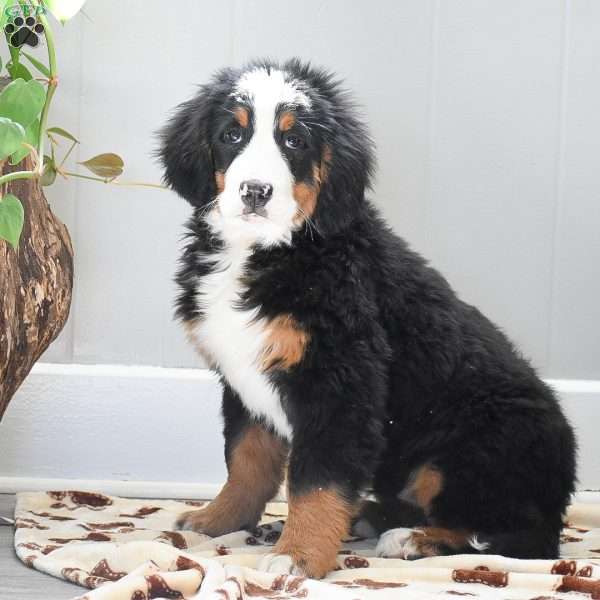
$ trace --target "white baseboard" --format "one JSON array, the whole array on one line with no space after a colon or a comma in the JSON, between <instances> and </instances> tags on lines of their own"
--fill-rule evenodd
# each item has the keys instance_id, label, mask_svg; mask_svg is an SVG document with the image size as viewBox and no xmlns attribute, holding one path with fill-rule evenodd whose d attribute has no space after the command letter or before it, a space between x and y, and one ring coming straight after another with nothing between
<instances>
[{"instance_id":1,"label":"white baseboard","mask_svg":"<svg viewBox=\"0 0 600 600\"><path fill-rule=\"evenodd\" d=\"M225 478L220 412L220 386L214 374L202 369L171 369L137 366L38 364L14 398L0 426L0 492L74 487L100 490L112 494L143 497L212 498ZM548 380L560 396L566 412L576 428L579 440L579 490L600 490L600 439L597 434L597 425L600 421L600 381Z\"/></svg>"}]
</instances>

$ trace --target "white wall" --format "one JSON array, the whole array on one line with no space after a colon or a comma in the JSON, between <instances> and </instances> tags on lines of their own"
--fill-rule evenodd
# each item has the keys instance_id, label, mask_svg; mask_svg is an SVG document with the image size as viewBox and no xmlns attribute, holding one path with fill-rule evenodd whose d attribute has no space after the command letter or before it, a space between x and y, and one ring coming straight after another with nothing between
<instances>
[{"instance_id":1,"label":"white wall","mask_svg":"<svg viewBox=\"0 0 600 600\"><path fill-rule=\"evenodd\" d=\"M600 142L600 3L595 0L386 0L373 3L338 0L222 0L218 2L138 0L88 0L84 14L57 30L61 82L49 124L67 127L83 141L75 159L113 150L125 157L127 180L159 181L160 171L151 154L155 144L153 136L174 106L185 99L220 66L241 64L254 56L303 57L342 75L362 105L378 146L379 168L373 199L396 229L440 268L463 297L479 306L514 338L546 378L600 380L600 234L600 179L598 173ZM187 206L172 193L144 188L117 188L81 181L58 184L47 191L52 205L69 226L75 244L76 282L72 316L62 336L45 355L46 362L194 367L200 365L172 318L173 278ZM63 420L75 440L93 430L94 415L106 429L92 436L95 449L107 440L108 451L132 458L122 478L154 479L141 455L136 459L136 434L159 442L166 434L170 449L159 462L160 478L168 477L175 447L189 461L203 450L205 427L216 432L216 405L208 418L201 403L193 410L203 434L196 438L196 423L177 416L193 406L191 389L157 387L149 398L143 379L124 388L116 378L105 391L111 397L91 411L84 387L55 418L50 409L62 387L24 388L0 425L1 446L0 476L15 477L21 466L37 464L37 450L26 460L30 435L50 450L56 419ZM598 403L587 398L586 411L580 414L587 458L598 453L589 423L598 421ZM65 477L84 477L93 462L88 446L64 461ZM170 427L153 417L164 393L173 413ZM102 466L94 477L120 479L119 468L112 474ZM218 435L212 438L210 456L222 456ZM43 477L44 465L22 475ZM219 480L221 470L207 473L208 481Z\"/></svg>"},{"instance_id":2,"label":"white wall","mask_svg":"<svg viewBox=\"0 0 600 600\"><path fill-rule=\"evenodd\" d=\"M438 266L467 300L477 303L512 335L547 377L600 378L600 313L598 267L600 260L600 180L597 176L600 136L600 5L595 0L389 0L380 2L248 0L225 0L218 3L183 0L170 4L153 0L88 0L85 11L60 32L61 90L50 122L69 125L81 137L81 159L101 151L119 151L127 161L127 178L157 181L161 175L151 155L154 133L174 105L188 97L216 68L264 55L282 58L297 55L326 66L343 76L363 106L379 149L379 169L374 199L395 227ZM62 362L145 364L179 367L199 364L171 318L174 289L171 281L187 206L170 193L79 182L49 190L53 205L71 226L76 252L76 293L70 326L46 358Z\"/></svg>"}]
</instances>

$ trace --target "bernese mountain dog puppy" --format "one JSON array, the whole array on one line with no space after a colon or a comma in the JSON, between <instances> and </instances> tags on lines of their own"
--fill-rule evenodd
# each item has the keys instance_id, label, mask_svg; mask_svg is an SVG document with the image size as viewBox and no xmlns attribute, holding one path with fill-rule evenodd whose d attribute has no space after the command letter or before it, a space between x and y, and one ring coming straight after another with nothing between
<instances>
[{"instance_id":1,"label":"bernese mountain dog puppy","mask_svg":"<svg viewBox=\"0 0 600 600\"><path fill-rule=\"evenodd\" d=\"M181 104L161 134L160 154L166 183L195 207L177 280L180 290L176 309L192 343L221 378L227 482L210 506L184 514L178 526L215 536L256 525L267 502L276 494L287 473L289 516L273 552L263 560L262 569L321 577L335 566L340 543L353 527L360 534L382 533L377 550L380 556L411 558L456 553L491 553L524 558L557 558L562 518L575 482L575 439L555 396L501 331L474 307L460 300L443 277L391 230L365 195L373 170L373 145L348 96L331 74L294 59L283 64L259 60L242 69L223 69L189 101Z\"/></svg>"}]
</instances>

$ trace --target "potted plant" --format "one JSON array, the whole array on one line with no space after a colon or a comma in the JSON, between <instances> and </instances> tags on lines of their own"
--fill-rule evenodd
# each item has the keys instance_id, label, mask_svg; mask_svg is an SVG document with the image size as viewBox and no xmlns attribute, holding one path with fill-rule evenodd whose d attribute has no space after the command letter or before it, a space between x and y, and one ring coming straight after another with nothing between
<instances>
[{"instance_id":1,"label":"potted plant","mask_svg":"<svg viewBox=\"0 0 600 600\"><path fill-rule=\"evenodd\" d=\"M123 170L123 161L118 155L111 153L101 154L82 163L93 175L81 175L67 169L66 163L79 140L61 127L47 127L51 104L59 81L54 40L48 18L49 11L63 23L81 9L85 0L0 0L0 26L7 42L10 58L6 65L0 64L0 420L13 395L42 353L61 331L68 317L71 301L73 277L73 250L69 234L65 226L52 212L43 193L43 186L52 184L58 176L65 178L78 177L122 185L156 185L117 181ZM46 45L47 60L38 59L31 51Z\"/></svg>"}]
</instances>

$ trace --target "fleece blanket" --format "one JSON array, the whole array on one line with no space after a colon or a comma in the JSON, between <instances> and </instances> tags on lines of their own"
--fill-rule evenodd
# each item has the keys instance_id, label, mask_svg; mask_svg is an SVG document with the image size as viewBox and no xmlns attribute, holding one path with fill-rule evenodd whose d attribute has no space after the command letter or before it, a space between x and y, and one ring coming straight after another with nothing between
<instances>
[{"instance_id":1,"label":"fleece blanket","mask_svg":"<svg viewBox=\"0 0 600 600\"><path fill-rule=\"evenodd\" d=\"M588 504L572 505L568 513L568 525L562 536L562 557L558 560L516 560L498 556L472 555L425 558L414 561L376 558L374 550L376 541L353 538L346 540L338 556L337 569L320 581L297 576L271 574L255 570L262 555L271 551L281 531L286 512L286 504L270 504L256 531L240 531L216 538L172 528L177 516L202 502L135 500L79 491L18 494L15 516L15 550L26 565L90 589L77 596L78 600L236 600L259 599L280 600L302 598L318 600L365 600L445 598L455 600L457 596L487 599L538 600L585 598L600 599L600 505Z\"/></svg>"}]
</instances>

